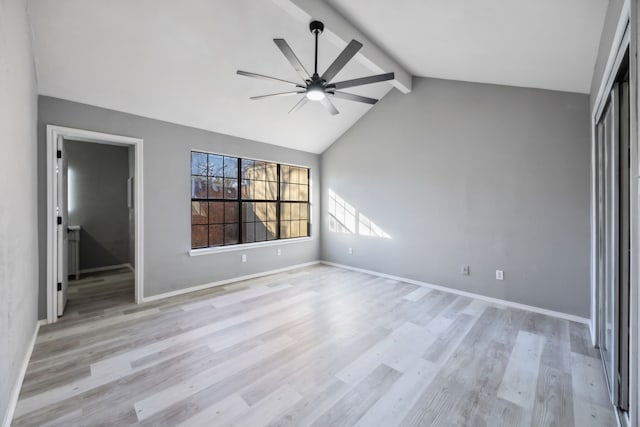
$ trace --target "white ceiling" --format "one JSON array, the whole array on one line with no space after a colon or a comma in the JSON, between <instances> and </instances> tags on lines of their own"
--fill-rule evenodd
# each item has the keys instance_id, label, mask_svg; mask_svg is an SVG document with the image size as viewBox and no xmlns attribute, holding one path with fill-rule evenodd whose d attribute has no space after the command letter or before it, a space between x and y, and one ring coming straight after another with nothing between
<instances>
[{"instance_id":1,"label":"white ceiling","mask_svg":"<svg viewBox=\"0 0 640 427\"><path fill-rule=\"evenodd\" d=\"M235 75L237 69L298 81L299 77L272 41L276 37L284 37L309 71L313 66L313 38L306 23L296 20L273 1L239 0L191 0L187 1L157 0L30 0L29 6L33 29L39 93L162 120L311 152L322 152L370 109L369 105L337 99L333 101L341 114L330 116L319 103L310 102L294 114L287 114L299 98L291 97L252 101L250 96L289 91L290 86ZM321 37L319 49L319 69L324 70L343 49ZM336 77L335 81L376 74L354 59ZM384 96L392 87L390 83L380 83L347 91L376 98Z\"/></svg>"},{"instance_id":2,"label":"white ceiling","mask_svg":"<svg viewBox=\"0 0 640 427\"><path fill-rule=\"evenodd\" d=\"M339 99L334 101L341 114L331 117L318 103L310 103L292 115L286 114L298 99L293 97L253 101L248 97L290 90L287 85L235 75L238 69L294 80L299 78L271 39L283 36L309 70L313 62L313 39L302 17L286 11L297 3L327 7L323 0L187 0L29 0L29 8L32 21L39 93L273 144L317 153L322 152L372 107ZM588 92L606 8L607 0L465 0L325 0L415 75L581 92ZM331 32L331 22L325 22L328 32L320 41L320 70L325 69L347 43ZM335 79L342 80L379 73L374 60L357 55ZM388 82L346 91L376 98L382 98L392 87ZM347 34L343 26L338 33Z\"/></svg>"},{"instance_id":3,"label":"white ceiling","mask_svg":"<svg viewBox=\"0 0 640 427\"><path fill-rule=\"evenodd\" d=\"M402 64L414 75L459 80L585 93L589 92L598 46L609 0L396 0L326 0L378 45Z\"/></svg>"}]
</instances>

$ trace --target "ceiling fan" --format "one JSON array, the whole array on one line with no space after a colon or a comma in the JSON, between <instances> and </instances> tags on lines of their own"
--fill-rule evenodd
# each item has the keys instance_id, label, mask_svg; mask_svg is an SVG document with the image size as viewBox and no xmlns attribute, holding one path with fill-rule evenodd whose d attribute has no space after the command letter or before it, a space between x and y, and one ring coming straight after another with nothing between
<instances>
[{"instance_id":1,"label":"ceiling fan","mask_svg":"<svg viewBox=\"0 0 640 427\"><path fill-rule=\"evenodd\" d=\"M393 72L332 83L332 80L355 55L363 45L357 41L353 39L322 75L318 75L318 36L324 31L324 24L319 21L312 21L309 26L311 33L315 35L315 55L314 74L310 75L284 39L274 39L275 43L303 80L299 83L274 77L238 70L236 74L244 76L279 81L295 86L296 90L287 92L256 96L249 98L255 100L281 96L304 95L288 113L295 112L310 100L320 102L333 116L339 113L329 98L333 97L370 104L375 104L378 100L376 99L348 93L338 90L347 88L395 79Z\"/></svg>"}]
</instances>

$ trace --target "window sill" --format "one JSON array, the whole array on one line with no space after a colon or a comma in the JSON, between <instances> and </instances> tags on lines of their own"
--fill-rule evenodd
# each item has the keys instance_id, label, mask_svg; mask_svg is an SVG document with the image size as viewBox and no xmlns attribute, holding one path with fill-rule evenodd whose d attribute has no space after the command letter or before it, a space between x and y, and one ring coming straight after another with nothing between
<instances>
[{"instance_id":1,"label":"window sill","mask_svg":"<svg viewBox=\"0 0 640 427\"><path fill-rule=\"evenodd\" d=\"M263 242L241 244L235 245L214 247L198 249L193 249L188 252L190 256L197 256L230 252L246 250L265 247L287 245L291 244L308 242L313 240L313 237L301 237L303 238L298 238L275 240Z\"/></svg>"}]
</instances>

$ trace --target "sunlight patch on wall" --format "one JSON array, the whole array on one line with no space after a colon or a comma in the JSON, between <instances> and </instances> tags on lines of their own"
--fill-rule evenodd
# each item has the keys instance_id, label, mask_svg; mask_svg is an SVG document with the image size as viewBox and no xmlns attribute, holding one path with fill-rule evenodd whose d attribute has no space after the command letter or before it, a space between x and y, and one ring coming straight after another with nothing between
<instances>
[{"instance_id":1,"label":"sunlight patch on wall","mask_svg":"<svg viewBox=\"0 0 640 427\"><path fill-rule=\"evenodd\" d=\"M332 232L348 234L355 234L363 236L391 239L391 236L380 227L363 214L358 212L355 207L343 199L340 195L336 194L333 190L329 189L328 192L329 199L328 203L329 223L329 230Z\"/></svg>"},{"instance_id":2,"label":"sunlight patch on wall","mask_svg":"<svg viewBox=\"0 0 640 427\"><path fill-rule=\"evenodd\" d=\"M72 214L76 208L76 174L74 169L68 166L67 190L67 202L68 214Z\"/></svg>"}]
</instances>

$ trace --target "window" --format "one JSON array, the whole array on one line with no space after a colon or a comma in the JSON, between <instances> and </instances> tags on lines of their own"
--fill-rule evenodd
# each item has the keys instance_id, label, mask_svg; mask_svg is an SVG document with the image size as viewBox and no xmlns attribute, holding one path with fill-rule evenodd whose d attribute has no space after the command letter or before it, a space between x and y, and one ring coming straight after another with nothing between
<instances>
[{"instance_id":1,"label":"window","mask_svg":"<svg viewBox=\"0 0 640 427\"><path fill-rule=\"evenodd\" d=\"M191 155L191 233L192 249L304 237L309 237L309 169L301 167L193 151Z\"/></svg>"}]
</instances>

